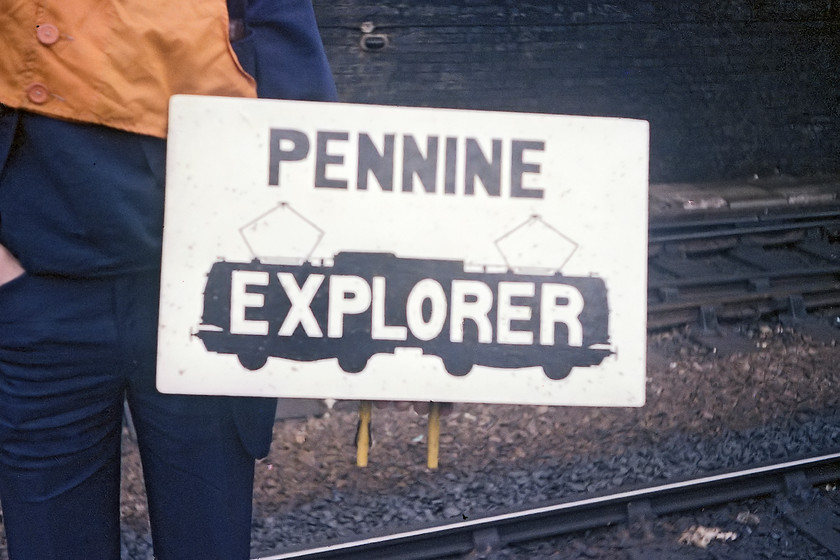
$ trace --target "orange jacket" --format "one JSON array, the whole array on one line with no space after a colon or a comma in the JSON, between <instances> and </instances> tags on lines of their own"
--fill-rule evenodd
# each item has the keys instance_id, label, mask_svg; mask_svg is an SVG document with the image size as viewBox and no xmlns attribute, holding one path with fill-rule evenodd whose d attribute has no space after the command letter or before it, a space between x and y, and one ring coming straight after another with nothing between
<instances>
[{"instance_id":1,"label":"orange jacket","mask_svg":"<svg viewBox=\"0 0 840 560\"><path fill-rule=\"evenodd\" d=\"M168 101L171 95L181 93L246 97L256 97L256 83L239 64L230 44L226 0L4 0L0 18L0 103L13 107L63 119L100 124L132 132L160 137L166 137Z\"/></svg>"}]
</instances>

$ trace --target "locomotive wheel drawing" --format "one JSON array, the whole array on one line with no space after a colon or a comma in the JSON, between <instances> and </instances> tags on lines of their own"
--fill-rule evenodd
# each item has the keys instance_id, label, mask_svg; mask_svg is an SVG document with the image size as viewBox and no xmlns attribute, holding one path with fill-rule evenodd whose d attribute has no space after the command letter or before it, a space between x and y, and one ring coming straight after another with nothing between
<instances>
[{"instance_id":1,"label":"locomotive wheel drawing","mask_svg":"<svg viewBox=\"0 0 840 560\"><path fill-rule=\"evenodd\" d=\"M460 377L468 374L472 369L474 365L473 361L469 357L463 356L455 356L451 357L443 358L444 369L445 368L449 374Z\"/></svg>"},{"instance_id":2,"label":"locomotive wheel drawing","mask_svg":"<svg viewBox=\"0 0 840 560\"><path fill-rule=\"evenodd\" d=\"M252 371L258 370L265 366L267 360L267 356L262 354L239 354L238 357L240 364L245 368Z\"/></svg>"},{"instance_id":3,"label":"locomotive wheel drawing","mask_svg":"<svg viewBox=\"0 0 840 560\"><path fill-rule=\"evenodd\" d=\"M370 356L346 356L342 355L337 358L339 366L347 373L358 373L364 370L367 365Z\"/></svg>"},{"instance_id":4,"label":"locomotive wheel drawing","mask_svg":"<svg viewBox=\"0 0 840 560\"><path fill-rule=\"evenodd\" d=\"M547 378L554 380L561 380L567 377L571 372L573 366L566 364L554 364L548 365L543 365L543 370Z\"/></svg>"}]
</instances>

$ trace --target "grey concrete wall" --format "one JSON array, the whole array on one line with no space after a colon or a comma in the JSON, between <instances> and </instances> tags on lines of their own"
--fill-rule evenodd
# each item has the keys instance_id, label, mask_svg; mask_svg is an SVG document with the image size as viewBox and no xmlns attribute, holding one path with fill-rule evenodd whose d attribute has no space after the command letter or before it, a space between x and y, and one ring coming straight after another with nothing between
<instances>
[{"instance_id":1,"label":"grey concrete wall","mask_svg":"<svg viewBox=\"0 0 840 560\"><path fill-rule=\"evenodd\" d=\"M840 170L840 0L811 1L775 0L661 0L555 1L467 0L449 3L433 0L315 0L314 4L342 100L352 102L630 117L651 121L651 180L656 181L692 181L781 173L799 175ZM361 47L366 40L374 50Z\"/></svg>"}]
</instances>

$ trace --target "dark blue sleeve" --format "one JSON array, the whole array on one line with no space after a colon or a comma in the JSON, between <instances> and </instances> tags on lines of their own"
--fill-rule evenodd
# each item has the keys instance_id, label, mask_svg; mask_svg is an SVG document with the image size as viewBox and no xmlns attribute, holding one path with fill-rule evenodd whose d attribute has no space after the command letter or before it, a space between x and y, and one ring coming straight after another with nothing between
<instances>
[{"instance_id":1,"label":"dark blue sleeve","mask_svg":"<svg viewBox=\"0 0 840 560\"><path fill-rule=\"evenodd\" d=\"M336 101L337 97L335 86L317 26L311 0L247 0L244 7L246 35L232 44L244 69L256 79L258 96L264 98L291 99L321 101Z\"/></svg>"},{"instance_id":2,"label":"dark blue sleeve","mask_svg":"<svg viewBox=\"0 0 840 560\"><path fill-rule=\"evenodd\" d=\"M246 32L243 38L233 43L233 47L244 69L256 79L258 97L265 98L325 101L337 101L336 89L317 26L311 0L228 0L231 16L244 19ZM273 398L232 398L233 414L242 442L254 457L264 457L269 451L277 401Z\"/></svg>"}]
</instances>

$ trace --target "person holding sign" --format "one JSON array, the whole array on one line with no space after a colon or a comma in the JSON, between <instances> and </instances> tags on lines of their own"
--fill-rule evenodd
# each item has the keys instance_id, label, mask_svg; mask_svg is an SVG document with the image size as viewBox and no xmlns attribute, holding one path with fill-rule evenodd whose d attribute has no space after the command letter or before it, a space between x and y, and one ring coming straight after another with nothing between
<instances>
[{"instance_id":1,"label":"person holding sign","mask_svg":"<svg viewBox=\"0 0 840 560\"><path fill-rule=\"evenodd\" d=\"M0 235L0 495L11 560L119 558L120 439L124 398L129 402L142 456L156 559L248 559L254 458L268 453L275 406L274 399L164 395L155 389L155 360L168 101L174 93L334 101L336 94L309 0L201 0L150 2L143 0L67 0L62 2L11 1L0 14Z\"/></svg>"}]
</instances>

